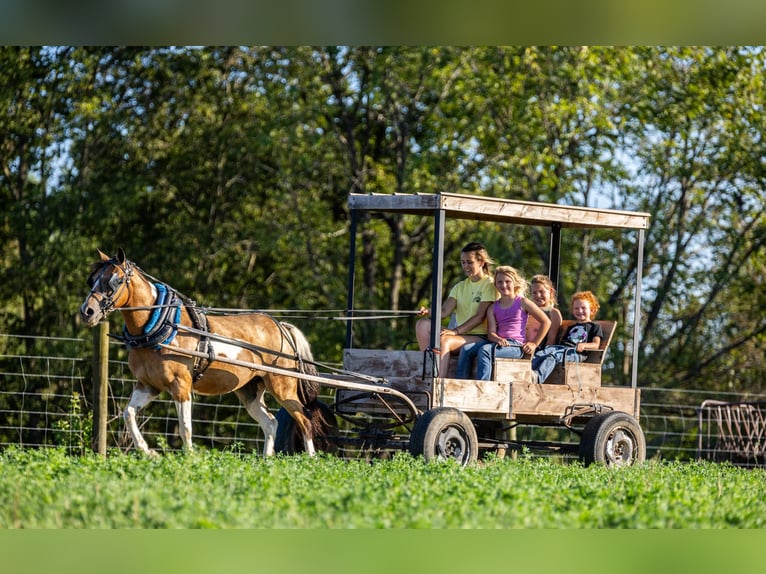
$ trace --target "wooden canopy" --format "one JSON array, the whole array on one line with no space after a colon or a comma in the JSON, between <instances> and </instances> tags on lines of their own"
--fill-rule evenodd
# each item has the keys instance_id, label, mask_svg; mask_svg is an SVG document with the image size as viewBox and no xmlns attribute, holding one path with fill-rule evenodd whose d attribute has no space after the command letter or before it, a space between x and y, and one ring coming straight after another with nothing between
<instances>
[{"instance_id":1,"label":"wooden canopy","mask_svg":"<svg viewBox=\"0 0 766 574\"><path fill-rule=\"evenodd\" d=\"M562 228L613 228L648 229L649 213L532 202L462 194L440 193L438 194L349 194L348 199L348 207L353 210L380 211L428 216L433 216L435 210L444 210L447 218L453 218L512 223L526 225L551 226L558 223Z\"/></svg>"}]
</instances>

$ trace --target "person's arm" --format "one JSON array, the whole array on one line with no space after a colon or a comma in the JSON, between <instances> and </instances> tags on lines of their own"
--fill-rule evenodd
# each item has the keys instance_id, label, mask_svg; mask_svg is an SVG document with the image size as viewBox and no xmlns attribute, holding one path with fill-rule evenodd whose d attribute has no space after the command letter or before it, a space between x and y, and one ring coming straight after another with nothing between
<instances>
[{"instance_id":1,"label":"person's arm","mask_svg":"<svg viewBox=\"0 0 766 574\"><path fill-rule=\"evenodd\" d=\"M489 341L497 343L500 342L500 338L497 334L497 322L496 318L494 314L494 304L491 304L488 309L486 314L487 322L487 337Z\"/></svg>"},{"instance_id":2,"label":"person's arm","mask_svg":"<svg viewBox=\"0 0 766 574\"><path fill-rule=\"evenodd\" d=\"M472 329L483 322L487 316L487 313L493 302L489 301L482 301L479 305L476 314L454 329L453 332L458 335L463 335L467 333Z\"/></svg>"},{"instance_id":3,"label":"person's arm","mask_svg":"<svg viewBox=\"0 0 766 574\"><path fill-rule=\"evenodd\" d=\"M559 310L553 307L550 312L550 322L551 322L549 330L547 333L547 338L546 345L556 345L558 341L558 335L563 319L563 318Z\"/></svg>"},{"instance_id":4,"label":"person's arm","mask_svg":"<svg viewBox=\"0 0 766 574\"><path fill-rule=\"evenodd\" d=\"M589 341L582 343L578 343L576 347L577 352L597 351L600 347L602 331L599 325L592 323L589 327L588 331Z\"/></svg>"},{"instance_id":5,"label":"person's arm","mask_svg":"<svg viewBox=\"0 0 766 574\"><path fill-rule=\"evenodd\" d=\"M442 301L441 314L441 319L449 317L455 309L457 305L457 302L455 298L451 296ZM418 316L426 316L430 314L430 308L423 306L419 309Z\"/></svg>"},{"instance_id":6,"label":"person's arm","mask_svg":"<svg viewBox=\"0 0 766 574\"><path fill-rule=\"evenodd\" d=\"M576 349L577 352L583 352L599 350L600 347L601 337L595 336L591 341L587 342L582 342L577 344Z\"/></svg>"},{"instance_id":7,"label":"person's arm","mask_svg":"<svg viewBox=\"0 0 766 574\"><path fill-rule=\"evenodd\" d=\"M538 305L524 296L521 301L521 305L524 310L537 321L541 324L537 334L537 340L533 341L526 341L521 349L527 354L533 354L542 342L545 333L547 333L551 325L551 321L547 315L541 310Z\"/></svg>"},{"instance_id":8,"label":"person's arm","mask_svg":"<svg viewBox=\"0 0 766 574\"><path fill-rule=\"evenodd\" d=\"M450 296L445 300L443 301L441 311L441 319L444 319L450 316L455 310L457 306L457 301L455 298Z\"/></svg>"}]
</instances>

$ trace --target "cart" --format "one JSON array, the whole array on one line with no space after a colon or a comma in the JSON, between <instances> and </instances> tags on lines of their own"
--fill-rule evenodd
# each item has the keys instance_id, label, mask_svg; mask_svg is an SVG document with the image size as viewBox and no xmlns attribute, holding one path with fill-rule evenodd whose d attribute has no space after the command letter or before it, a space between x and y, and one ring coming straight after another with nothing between
<instances>
[{"instance_id":1,"label":"cart","mask_svg":"<svg viewBox=\"0 0 766 574\"><path fill-rule=\"evenodd\" d=\"M480 453L543 449L577 455L584 464L601 463L611 466L629 466L645 461L646 443L640 424L640 391L637 387L637 367L640 305L644 239L650 216L645 213L511 200L463 194L440 193L436 194L349 194L351 225L346 339L341 373L322 376L324 383L336 388L333 404L324 407L334 432L341 420L351 431L331 433L327 450L351 445L378 456L401 449L429 460L455 459L464 466L477 460ZM600 321L605 335L599 352L591 352L585 362L560 364L544 384L538 384L533 376L530 359L495 359L492 380L455 379L454 375L455 357L448 372L439 375L433 351L355 348L353 332L357 226L363 212L377 212L434 218L431 299L431 349L438 349L443 285L445 219L454 218L547 228L550 232L549 277L558 285L562 233L568 229L609 228L638 233L630 386L606 386L601 383L601 368L617 324L612 321ZM566 429L577 441L524 440L516 438L516 429L522 425ZM289 415L283 409L278 414L277 450L288 454L299 450L301 444Z\"/></svg>"}]
</instances>

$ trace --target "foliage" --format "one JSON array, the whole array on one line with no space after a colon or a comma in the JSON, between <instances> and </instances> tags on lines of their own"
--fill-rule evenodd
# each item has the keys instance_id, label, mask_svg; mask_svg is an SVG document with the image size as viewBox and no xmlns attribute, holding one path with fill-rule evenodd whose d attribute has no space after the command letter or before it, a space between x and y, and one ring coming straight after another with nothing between
<instances>
[{"instance_id":1,"label":"foliage","mask_svg":"<svg viewBox=\"0 0 766 574\"><path fill-rule=\"evenodd\" d=\"M165 454L156 460L122 455L72 457L57 449L30 450L8 449L0 455L0 526L6 528L383 528L449 529L472 528L577 528L763 528L766 515L762 493L764 471L707 463L684 464L651 462L640 467L616 470L598 466L562 465L544 458L490 459L462 470L456 463L427 463L404 454L371 464L360 461L345 461L324 455L313 460L304 456L264 458L230 452L198 452L192 455Z\"/></svg>"},{"instance_id":2,"label":"foliage","mask_svg":"<svg viewBox=\"0 0 766 574\"><path fill-rule=\"evenodd\" d=\"M640 385L745 391L761 388L766 333L764 275L764 49L735 47L198 47L6 47L0 48L3 170L0 174L0 257L5 271L0 290L0 331L34 335L83 336L76 310L85 294L84 279L97 247L112 254L120 245L140 266L206 307L303 311L295 321L310 337L316 357L339 361L346 329L336 318L346 306L349 232L348 192L407 193L462 192L528 200L648 211L652 216L644 252ZM401 315L392 321L356 321L354 334L371 347L401 347L414 337L410 313L430 300L431 227L428 218L372 217L358 222L356 307ZM605 378L623 383L633 329L626 320L639 273L631 263L638 248L635 236L585 232L565 235L559 296L566 315L569 296L578 289L593 289L602 299L602 318L621 321ZM456 254L467 240L481 239L499 263L516 265L528 276L548 269L547 231L452 221L446 242L445 288L462 276Z\"/></svg>"},{"instance_id":3,"label":"foliage","mask_svg":"<svg viewBox=\"0 0 766 574\"><path fill-rule=\"evenodd\" d=\"M78 392L73 392L70 398L70 410L67 418L56 421L55 427L57 436L56 444L65 446L69 450L71 454L84 455L92 450L93 442L93 411L83 412L82 400Z\"/></svg>"}]
</instances>

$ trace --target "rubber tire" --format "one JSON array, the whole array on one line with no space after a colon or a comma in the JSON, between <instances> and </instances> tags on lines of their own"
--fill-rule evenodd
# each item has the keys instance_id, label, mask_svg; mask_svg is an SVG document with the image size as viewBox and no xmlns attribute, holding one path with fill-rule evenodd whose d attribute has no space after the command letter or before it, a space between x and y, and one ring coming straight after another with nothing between
<instances>
[{"instance_id":1,"label":"rubber tire","mask_svg":"<svg viewBox=\"0 0 766 574\"><path fill-rule=\"evenodd\" d=\"M290 455L305 452L305 448L302 437L298 429L296 422L286 409L283 407L278 410L276 417L278 425L275 441L275 452ZM338 426L336 417L329 406L320 401L316 401L317 408L321 411L327 427L328 434L337 434ZM320 451L334 454L337 450L336 445L329 441L314 438L315 448Z\"/></svg>"},{"instance_id":2,"label":"rubber tire","mask_svg":"<svg viewBox=\"0 0 766 574\"><path fill-rule=\"evenodd\" d=\"M478 441L476 431L469 417L464 413L455 408L441 407L427 411L417 419L410 437L409 449L413 456L423 456L427 462L452 459L464 466L476 461L478 456Z\"/></svg>"},{"instance_id":3,"label":"rubber tire","mask_svg":"<svg viewBox=\"0 0 766 574\"><path fill-rule=\"evenodd\" d=\"M580 459L587 466L594 463L601 463L609 467L627 467L642 463L646 458L646 446L644 434L637 421L629 414L618 411L612 411L597 415L588 421L582 433L579 450Z\"/></svg>"}]
</instances>

